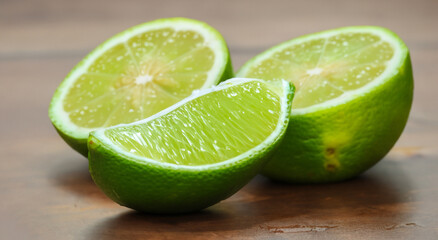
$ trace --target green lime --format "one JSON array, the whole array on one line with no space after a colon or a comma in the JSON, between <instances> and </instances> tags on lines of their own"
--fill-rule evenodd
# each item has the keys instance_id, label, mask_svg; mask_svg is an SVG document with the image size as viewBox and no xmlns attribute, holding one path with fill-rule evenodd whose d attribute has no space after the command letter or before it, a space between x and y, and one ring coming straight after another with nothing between
<instances>
[{"instance_id":1,"label":"green lime","mask_svg":"<svg viewBox=\"0 0 438 240\"><path fill-rule=\"evenodd\" d=\"M107 196L121 205L141 211L157 213L176 213L200 210L216 203L235 193L260 171L262 166L268 158L266 157L278 144L285 132L289 121L294 88L289 82L282 81L267 83L261 80L249 79L232 79L215 87L198 92L186 99L146 119L129 124L120 125L91 132L89 139L89 164L90 172L95 182Z\"/></svg>"},{"instance_id":2,"label":"green lime","mask_svg":"<svg viewBox=\"0 0 438 240\"><path fill-rule=\"evenodd\" d=\"M74 68L60 85L54 95L49 108L49 116L53 124L59 133L70 146L85 156L87 155L87 140L89 133L94 130L123 123L128 123L143 119L156 113L174 104L187 97L195 90L207 88L233 76L229 53L223 37L214 29L205 23L194 20L181 18L170 18L157 20L135 26L112 37L96 48Z\"/></svg>"},{"instance_id":3,"label":"green lime","mask_svg":"<svg viewBox=\"0 0 438 240\"><path fill-rule=\"evenodd\" d=\"M389 30L380 27L366 26L341 28L304 36L285 42L268 50L253 58L243 66L237 75L241 77L250 77L268 80L285 79L295 84L296 89L290 126L283 142L263 172L267 176L277 180L289 182L315 183L339 181L353 177L365 171L375 164L387 154L402 133L408 117L413 97L413 78L410 58L408 49L399 37Z\"/></svg>"}]
</instances>

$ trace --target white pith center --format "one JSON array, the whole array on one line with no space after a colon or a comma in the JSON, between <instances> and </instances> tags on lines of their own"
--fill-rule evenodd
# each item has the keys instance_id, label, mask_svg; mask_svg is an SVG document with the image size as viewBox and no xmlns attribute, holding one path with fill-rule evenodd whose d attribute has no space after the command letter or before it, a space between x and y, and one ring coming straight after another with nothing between
<instances>
[{"instance_id":1,"label":"white pith center","mask_svg":"<svg viewBox=\"0 0 438 240\"><path fill-rule=\"evenodd\" d=\"M315 67L317 68L310 69L306 71L307 74L311 76L315 75L319 75L323 70L322 68Z\"/></svg>"},{"instance_id":2,"label":"white pith center","mask_svg":"<svg viewBox=\"0 0 438 240\"><path fill-rule=\"evenodd\" d=\"M147 75L141 75L137 77L136 78L135 83L139 85L143 84L143 85L153 80L153 76Z\"/></svg>"}]
</instances>

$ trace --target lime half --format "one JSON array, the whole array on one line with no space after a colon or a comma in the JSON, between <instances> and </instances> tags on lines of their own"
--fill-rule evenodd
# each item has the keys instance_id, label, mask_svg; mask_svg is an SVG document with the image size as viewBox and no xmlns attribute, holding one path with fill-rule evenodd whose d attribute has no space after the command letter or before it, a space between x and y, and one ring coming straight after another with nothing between
<instances>
[{"instance_id":1,"label":"lime half","mask_svg":"<svg viewBox=\"0 0 438 240\"><path fill-rule=\"evenodd\" d=\"M95 49L72 70L58 88L53 97L49 110L49 116L53 124L65 141L76 150L86 156L87 152L86 141L90 131L101 128L140 120L152 115L176 103L190 95L194 90L205 89L233 76L229 54L225 41L217 31L205 23L194 20L181 18L170 18L157 20L132 27L114 36Z\"/></svg>"},{"instance_id":2,"label":"lime half","mask_svg":"<svg viewBox=\"0 0 438 240\"><path fill-rule=\"evenodd\" d=\"M232 79L210 89L201 91L163 111L139 122L102 129L92 132L89 139L89 160L90 172L95 182L105 194L119 204L141 211L160 213L190 212L208 207L233 194L258 173L267 159L267 155L273 150L285 133L290 115L294 87L286 81L267 83L261 80L247 79Z\"/></svg>"},{"instance_id":3,"label":"lime half","mask_svg":"<svg viewBox=\"0 0 438 240\"><path fill-rule=\"evenodd\" d=\"M252 59L241 68L237 75L241 77L250 77L271 80L285 79L295 84L296 90L290 127L282 145L264 170L264 174L275 179L290 182L325 182L338 181L353 177L369 168L385 156L398 139L407 121L413 97L413 79L408 49L399 37L389 30L380 27L366 26L341 28L304 36L285 42L268 50Z\"/></svg>"}]
</instances>

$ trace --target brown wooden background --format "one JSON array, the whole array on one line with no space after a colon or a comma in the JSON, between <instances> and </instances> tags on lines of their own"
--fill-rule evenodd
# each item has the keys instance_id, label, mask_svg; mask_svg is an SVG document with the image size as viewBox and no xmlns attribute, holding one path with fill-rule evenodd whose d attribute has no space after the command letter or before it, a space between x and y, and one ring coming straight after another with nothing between
<instances>
[{"instance_id":1,"label":"brown wooden background","mask_svg":"<svg viewBox=\"0 0 438 240\"><path fill-rule=\"evenodd\" d=\"M0 239L103 239L190 238L281 239L286 238L309 239L438 239L438 95L438 0L366 1L282 1L278 0L234 1L48 1L0 0L0 197ZM55 89L72 67L87 53L105 39L126 28L152 19L177 16L194 18L208 22L222 33L228 42L236 70L252 56L275 44L303 34L348 25L378 25L390 28L401 36L411 49L415 81L415 98L408 125L396 146L383 161L358 178L343 183L323 185L288 185L274 183L260 176L232 197L204 211L195 214L172 216L144 215L119 206L107 199L93 183L87 169L87 160L69 148L54 131L47 116L48 104Z\"/></svg>"}]
</instances>

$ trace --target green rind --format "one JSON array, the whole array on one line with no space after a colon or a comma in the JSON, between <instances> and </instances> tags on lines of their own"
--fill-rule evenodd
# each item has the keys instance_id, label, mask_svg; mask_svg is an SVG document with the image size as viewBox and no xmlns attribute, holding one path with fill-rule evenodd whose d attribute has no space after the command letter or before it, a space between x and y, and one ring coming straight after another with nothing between
<instances>
[{"instance_id":1,"label":"green rind","mask_svg":"<svg viewBox=\"0 0 438 240\"><path fill-rule=\"evenodd\" d=\"M253 151L250 156L244 158L240 156L236 157L234 161L213 165L206 165L192 168L170 164L162 164L151 161L144 161L116 151L91 133L88 142L89 150L89 170L94 181L107 196L119 204L143 212L166 214L191 212L200 210L210 206L234 194L253 178L262 168L275 148L277 148L286 131L290 115L289 111L284 119L284 123L272 143L266 144L258 151ZM288 110L290 110L294 92L294 86L289 84L290 88L287 97Z\"/></svg>"},{"instance_id":2,"label":"green rind","mask_svg":"<svg viewBox=\"0 0 438 240\"><path fill-rule=\"evenodd\" d=\"M234 73L232 64L231 55L229 52L229 50L227 50L228 52L228 58L227 63L223 72L223 74L220 79L216 84L220 84L219 83L232 78L235 77L235 73Z\"/></svg>"},{"instance_id":3,"label":"green rind","mask_svg":"<svg viewBox=\"0 0 438 240\"><path fill-rule=\"evenodd\" d=\"M101 145L95 150L90 150L89 157L89 167L92 178L107 196L120 205L144 212L157 213L180 213L196 211L210 206L234 194L261 170L262 165L267 159L257 155L240 164L233 163L218 169L208 169L196 171L181 170L154 165L138 163L134 164L132 160L108 152L112 150ZM95 139L91 134L90 140L99 145L99 140Z\"/></svg>"},{"instance_id":4,"label":"green rind","mask_svg":"<svg viewBox=\"0 0 438 240\"><path fill-rule=\"evenodd\" d=\"M276 180L294 183L321 183L342 181L359 175L374 165L388 153L400 136L407 122L413 98L413 78L410 58L408 53L403 64L398 70L399 73L384 83L365 95L357 98L344 104L323 110L302 115L292 115L286 135L282 143L269 162L262 171L264 175ZM340 165L334 168L326 166L327 162L337 159ZM330 139L325 141L321 136L333 137L333 147L330 143ZM334 148L334 154L328 154L327 148ZM360 114L367 113L367 117ZM349 136L349 132L354 134Z\"/></svg>"},{"instance_id":5,"label":"green rind","mask_svg":"<svg viewBox=\"0 0 438 240\"><path fill-rule=\"evenodd\" d=\"M88 157L87 138L78 137L77 134L66 126L64 122L60 121L54 109L55 102L60 101L59 99L62 92L65 91L66 80L75 72L97 51L115 39L120 37L136 28L148 25L158 24L161 22L183 21L201 25L214 35L223 44L221 44L225 52L226 50L227 61L222 70L221 73L213 83L212 86L235 76L232 68L231 57L226 42L220 33L215 29L206 23L197 20L179 17L177 18L169 18L159 19L134 26L119 33L113 36L102 43L92 51L75 66L68 74L55 91L49 106L49 118L60 136L69 146L85 157Z\"/></svg>"}]
</instances>

